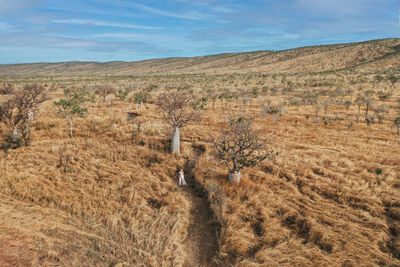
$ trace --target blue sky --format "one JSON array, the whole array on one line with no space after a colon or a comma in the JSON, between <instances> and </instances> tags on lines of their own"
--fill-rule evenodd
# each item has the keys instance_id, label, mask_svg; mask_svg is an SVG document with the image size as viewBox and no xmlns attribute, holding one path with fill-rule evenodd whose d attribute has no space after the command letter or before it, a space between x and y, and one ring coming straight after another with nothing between
<instances>
[{"instance_id":1,"label":"blue sky","mask_svg":"<svg viewBox=\"0 0 400 267\"><path fill-rule=\"evenodd\" d=\"M223 1L213 0L111 0L0 0L0 64L36 62L87 61L111 61L115 60L130 61L154 58L181 56L195 56L228 52L263 50L279 50L309 45L350 42L392 37L400 37L399 12L399 0L227 0Z\"/></svg>"}]
</instances>

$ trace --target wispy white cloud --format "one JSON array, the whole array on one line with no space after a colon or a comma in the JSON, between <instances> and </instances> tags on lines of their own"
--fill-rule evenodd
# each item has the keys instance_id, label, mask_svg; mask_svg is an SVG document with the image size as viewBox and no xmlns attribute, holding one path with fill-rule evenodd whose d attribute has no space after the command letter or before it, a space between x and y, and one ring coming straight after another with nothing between
<instances>
[{"instance_id":1,"label":"wispy white cloud","mask_svg":"<svg viewBox=\"0 0 400 267\"><path fill-rule=\"evenodd\" d=\"M67 24L86 25L90 25L108 27L126 28L135 29L142 29L153 30L162 29L159 27L152 26L148 26L129 24L113 23L102 21L86 19L57 19L59 20L54 20L53 23Z\"/></svg>"},{"instance_id":2,"label":"wispy white cloud","mask_svg":"<svg viewBox=\"0 0 400 267\"><path fill-rule=\"evenodd\" d=\"M167 11L162 9L156 8L141 4L137 3L127 3L119 1L118 4L123 6L142 10L151 13L159 15L168 17L172 17L181 19L198 20L204 20L210 17L206 14L197 11L193 11L175 12Z\"/></svg>"},{"instance_id":3,"label":"wispy white cloud","mask_svg":"<svg viewBox=\"0 0 400 267\"><path fill-rule=\"evenodd\" d=\"M112 38L131 39L149 39L163 37L167 38L171 36L169 35L162 35L156 34L158 35L150 34L144 34L124 33L102 33L100 34L95 34L90 36L90 38Z\"/></svg>"}]
</instances>

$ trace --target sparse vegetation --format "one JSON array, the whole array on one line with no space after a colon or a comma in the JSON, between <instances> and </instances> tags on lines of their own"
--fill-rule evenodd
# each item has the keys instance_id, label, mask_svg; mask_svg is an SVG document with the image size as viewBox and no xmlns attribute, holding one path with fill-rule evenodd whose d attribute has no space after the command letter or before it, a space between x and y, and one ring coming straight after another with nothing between
<instances>
[{"instance_id":1,"label":"sparse vegetation","mask_svg":"<svg viewBox=\"0 0 400 267\"><path fill-rule=\"evenodd\" d=\"M6 144L2 147L6 149L11 148L17 148L23 142L27 147L30 143L31 137L31 122L34 121L37 116L38 106L45 101L44 88L37 84L29 84L24 86L22 90L13 93L12 97L8 100L0 105L0 122L9 129L9 133L6 137Z\"/></svg>"},{"instance_id":2,"label":"sparse vegetation","mask_svg":"<svg viewBox=\"0 0 400 267\"><path fill-rule=\"evenodd\" d=\"M86 102L90 100L89 93L83 88L75 89L65 89L63 94L67 97L58 101L54 102L54 104L57 108L58 115L64 117L67 121L69 125L69 134L72 139L73 135L73 119L75 116L84 117L87 111L87 108L83 106Z\"/></svg>"},{"instance_id":3,"label":"sparse vegetation","mask_svg":"<svg viewBox=\"0 0 400 267\"><path fill-rule=\"evenodd\" d=\"M59 76L43 76L48 69L40 67L32 76L17 76L23 69L16 65L14 76L1 76L1 84L10 84L10 93L0 95L2 108L20 92L28 82L46 88L52 100L45 99L34 107L31 146L0 153L0 265L25 266L75 265L140 266L363 266L398 266L400 251L399 135L400 127L398 82L392 83L390 75L398 76L398 55L380 58L398 44L398 40L391 39L373 42L304 48L281 51L223 55L193 59L190 64L184 59L164 59L160 62L143 63L137 71L118 69L125 63L115 63L104 76L101 63L89 72L81 69ZM83 88L93 89L102 84L128 91L129 103L120 98L111 105L87 103L92 97ZM166 121L172 128L185 126L179 155L170 155ZM64 109L86 117L73 120L80 130L74 134L66 133ZM132 107L133 96L140 91L147 105L139 111ZM189 188L177 188L177 171L184 168ZM7 139L14 129L3 122L0 126L1 139ZM233 185L227 181L227 174L241 172L240 183ZM272 134L269 144L275 151L254 149ZM234 141L238 144L252 144L241 150L227 144ZM11 119L18 114L18 108L13 108ZM127 124L127 114L135 118ZM261 160L268 155L273 156L273 160ZM193 120L201 110L200 120ZM70 63L69 67L74 67L82 63Z\"/></svg>"},{"instance_id":4,"label":"sparse vegetation","mask_svg":"<svg viewBox=\"0 0 400 267\"><path fill-rule=\"evenodd\" d=\"M223 164L226 166L229 171L229 180L233 182L239 183L241 175L240 171L245 167L254 166L271 155L269 153L266 149L266 141L261 139L258 133L253 130L251 126L251 119L249 118L240 117L240 118L230 120L228 129L222 131L221 135L217 139L212 138L211 141L215 149L215 158L219 161L218 165Z\"/></svg>"},{"instance_id":5,"label":"sparse vegetation","mask_svg":"<svg viewBox=\"0 0 400 267\"><path fill-rule=\"evenodd\" d=\"M174 154L180 154L180 129L190 122L198 119L199 114L197 110L193 108L194 100L192 95L189 92L185 91L183 92L176 92L162 93L158 98L157 105L162 114L163 120L169 124L172 128L171 153Z\"/></svg>"}]
</instances>

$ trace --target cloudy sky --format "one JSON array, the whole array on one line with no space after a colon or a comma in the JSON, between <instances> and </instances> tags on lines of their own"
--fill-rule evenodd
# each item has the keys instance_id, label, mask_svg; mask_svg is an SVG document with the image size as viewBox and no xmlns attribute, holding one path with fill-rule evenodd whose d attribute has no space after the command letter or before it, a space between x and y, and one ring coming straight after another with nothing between
<instances>
[{"instance_id":1,"label":"cloudy sky","mask_svg":"<svg viewBox=\"0 0 400 267\"><path fill-rule=\"evenodd\" d=\"M230 52L262 50L279 50L309 45L350 42L392 37L400 37L399 10L399 0L165 0L0 0L0 64L36 62L87 61L111 61L115 60L130 61L154 58L180 56L194 56Z\"/></svg>"}]
</instances>

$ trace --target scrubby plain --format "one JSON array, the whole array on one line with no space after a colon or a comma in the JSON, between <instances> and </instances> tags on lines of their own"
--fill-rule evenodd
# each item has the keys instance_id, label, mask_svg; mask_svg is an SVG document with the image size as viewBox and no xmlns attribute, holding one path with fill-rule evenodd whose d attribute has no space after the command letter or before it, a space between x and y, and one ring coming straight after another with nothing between
<instances>
[{"instance_id":1,"label":"scrubby plain","mask_svg":"<svg viewBox=\"0 0 400 267\"><path fill-rule=\"evenodd\" d=\"M32 145L1 153L0 169L0 266L94 265L107 266L371 266L400 266L400 139L393 122L400 114L399 70L384 71L376 70L370 71L346 70L316 73L249 73L140 76L101 76L59 77L33 76L3 77L1 83L11 84L17 89L30 82L44 85L50 98L40 106L40 117L32 124ZM229 184L227 170L214 159L210 137L217 136L230 117L253 117L253 127L268 137L273 156L254 167L244 168L240 185ZM182 130L181 156L168 154L171 129L163 123L155 102L159 93L173 90L187 90L207 103L200 121L192 123ZM76 118L73 138L69 137L68 122L58 116L53 102L63 97L63 89L76 87L83 88L94 94L102 86L112 87L117 91L127 91L126 99L119 98L113 94L106 98L97 95L94 103L89 102L86 118ZM178 188L176 170L181 167L185 168L191 188ZM196 214L198 201L205 201L210 207L210 221ZM133 96L139 92L147 96L142 109ZM203 234L211 240L214 232L217 241L208 243L197 230L204 223ZM129 111L139 115L133 120L127 120ZM9 133L3 128L2 137ZM2 94L1 101L10 96Z\"/></svg>"}]
</instances>

